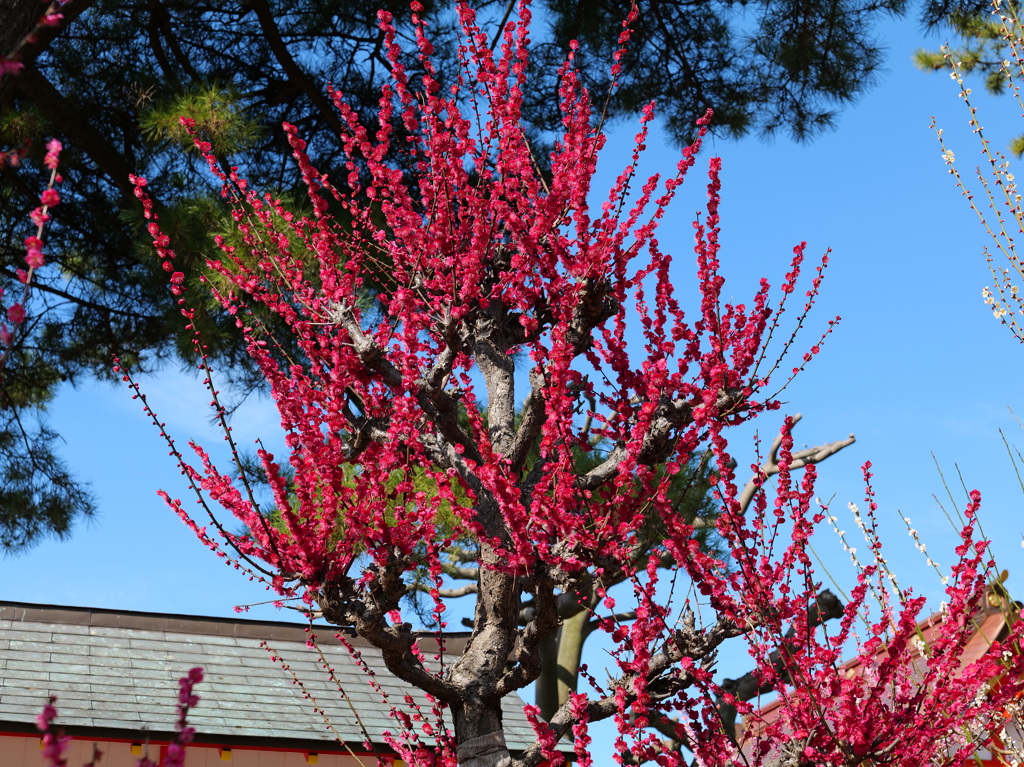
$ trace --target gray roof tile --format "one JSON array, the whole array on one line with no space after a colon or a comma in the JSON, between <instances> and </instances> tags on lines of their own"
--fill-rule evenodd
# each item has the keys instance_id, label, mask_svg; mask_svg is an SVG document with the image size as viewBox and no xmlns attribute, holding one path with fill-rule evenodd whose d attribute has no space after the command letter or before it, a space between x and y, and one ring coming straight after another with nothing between
<instances>
[{"instance_id":1,"label":"gray roof tile","mask_svg":"<svg viewBox=\"0 0 1024 767\"><path fill-rule=\"evenodd\" d=\"M335 683L322 668L317 650L307 647L303 625L55 607L0 602L0 723L32 723L50 694L58 696L59 723L69 726L167 732L174 726L179 678L195 665L204 667L205 680L197 689L202 703L188 715L191 723L202 735L334 741L334 737L288 672L270 658L274 655L286 662L346 741L360 744L364 737L351 709L358 711L363 724L379 743L382 731L399 732L398 723L389 715L390 709L328 627L317 627L318 641L326 659L335 672ZM404 695L411 694L429 720L431 708L422 695L388 673L378 652L359 640L350 639L393 705L407 711ZM522 748L534 739L517 700L506 700L506 733L513 748ZM460 646L457 636L450 644ZM270 649L259 646L263 639Z\"/></svg>"}]
</instances>

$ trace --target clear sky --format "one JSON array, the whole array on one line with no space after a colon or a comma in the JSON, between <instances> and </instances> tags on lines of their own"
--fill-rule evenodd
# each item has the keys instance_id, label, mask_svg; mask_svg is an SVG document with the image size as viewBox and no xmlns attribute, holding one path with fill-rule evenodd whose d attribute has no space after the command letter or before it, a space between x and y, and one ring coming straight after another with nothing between
<instances>
[{"instance_id":1,"label":"clear sky","mask_svg":"<svg viewBox=\"0 0 1024 767\"><path fill-rule=\"evenodd\" d=\"M998 431L1003 428L1011 442L1024 446L1024 434L1007 408L1023 413L1024 350L994 319L980 297L989 275L981 254L987 238L946 171L929 121L936 114L957 157L969 164L979 150L953 82L944 75L918 72L909 57L922 42L934 48L940 38L926 38L914 21L889 22L878 31L890 52L876 86L840 117L836 131L799 146L782 135L775 140L711 141L703 154L723 156L723 262L730 296L745 300L763 275L778 285L794 245L806 239L810 256L833 249L822 297L803 337L805 348L834 315L843 320L813 362L786 393L786 412L805 414L796 434L797 443L814 444L856 434L858 443L822 465L819 492L842 518L846 503L863 498L860 464L872 460L883 528L901 583L938 600L942 591L903 531L897 508L909 515L939 563L951 563L952 529L932 496L945 494L933 454L962 505L957 469L968 487L983 491L983 522L1001 566L1010 570L1009 590L1024 599L1022 548L1024 498ZM0 599L203 615L233 615L233 606L272 598L207 552L156 495L157 488L183 496L184 483L157 432L124 388L87 383L64 392L51 407L52 423L66 439L63 453L75 473L91 482L100 507L96 520L80 525L67 542L48 541L19 556L0 560ZM208 398L197 379L169 370L143 381L150 400L181 445L194 436L212 446L221 439L209 426ZM693 295L690 220L702 204L704 176L694 170L688 195L678 201L658 239L683 265L682 295ZM274 410L267 400L254 399L235 417L236 436L245 443L261 435L269 445L280 445ZM982 121L1001 146L1023 127L1012 101L981 96ZM610 139L606 178L618 170L630 148L634 124L624 124ZM646 168L671 170L677 151L653 140ZM753 458L751 430L732 443L742 466ZM830 532L821 531L821 549L830 569L836 564ZM769 440L781 417L773 413L757 423ZM252 611L252 617L291 619L268 606ZM852 586L852 578L835 569L843 589ZM749 669L733 667L722 671L735 676Z\"/></svg>"}]
</instances>

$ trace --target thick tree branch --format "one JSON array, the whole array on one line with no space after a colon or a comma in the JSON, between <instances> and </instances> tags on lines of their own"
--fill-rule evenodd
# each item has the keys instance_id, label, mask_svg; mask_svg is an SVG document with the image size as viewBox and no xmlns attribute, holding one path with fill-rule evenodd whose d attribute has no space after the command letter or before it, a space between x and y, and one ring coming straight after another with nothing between
<instances>
[{"instance_id":1,"label":"thick tree branch","mask_svg":"<svg viewBox=\"0 0 1024 767\"><path fill-rule=\"evenodd\" d=\"M588 622L586 630L589 633L597 629L602 621L608 620L617 623L635 620L637 616L637 610L632 610L613 614L613 615L596 618Z\"/></svg>"},{"instance_id":2,"label":"thick tree branch","mask_svg":"<svg viewBox=\"0 0 1024 767\"><path fill-rule=\"evenodd\" d=\"M399 600L404 591L404 585L392 569L384 568L376 579L371 591L377 595L376 604L367 599L367 594L356 587L355 583L347 577L332 584L326 584L317 591L316 600L321 612L326 620L339 626L353 626L359 635L381 650L387 668L398 677L450 704L457 701L463 693L457 685L434 674L424 667L412 650L416 639L410 624L389 625L385 617L389 611L397 608Z\"/></svg>"},{"instance_id":3,"label":"thick tree branch","mask_svg":"<svg viewBox=\"0 0 1024 767\"><path fill-rule=\"evenodd\" d=\"M848 438L793 452L789 467L791 471L801 469L811 464L816 464L839 452L846 447L855 443L856 437L851 433ZM774 439L766 461L759 468L759 476L751 479L744 487L739 496L739 501L742 511L746 511L760 486L758 479L762 482L768 478L779 473L778 453L782 442L781 434ZM793 419L794 426L803 417L798 413Z\"/></svg>"},{"instance_id":4,"label":"thick tree branch","mask_svg":"<svg viewBox=\"0 0 1024 767\"><path fill-rule=\"evenodd\" d=\"M542 641L557 630L559 619L553 581L545 574L539 573L533 579L532 589L535 594L536 609L532 620L521 630L515 650L509 661L515 665L498 681L497 690L499 695L504 696L523 687L539 678L542 668L540 648Z\"/></svg>"},{"instance_id":5,"label":"thick tree branch","mask_svg":"<svg viewBox=\"0 0 1024 767\"><path fill-rule=\"evenodd\" d=\"M436 590L437 595L443 599L450 599L459 598L478 593L479 589L476 583L470 583L458 588L444 588ZM418 583L413 583L408 586L409 591L418 591L424 593L431 593L435 591L433 584Z\"/></svg>"},{"instance_id":6,"label":"thick tree branch","mask_svg":"<svg viewBox=\"0 0 1024 767\"><path fill-rule=\"evenodd\" d=\"M759 468L758 473L747 482L738 497L741 513L745 513L759 490L767 479L779 473L778 452L782 443L782 435L778 434L774 439L765 462ZM793 452L789 470L799 470L811 464L820 463L850 445L857 441L852 433L848 438ZM694 529L704 529L714 527L718 516L697 517L693 522ZM794 426L801 420L802 415L798 414L791 419Z\"/></svg>"},{"instance_id":7,"label":"thick tree branch","mask_svg":"<svg viewBox=\"0 0 1024 767\"><path fill-rule=\"evenodd\" d=\"M442 571L446 576L458 579L477 581L479 577L479 569L474 567L473 568L456 565L449 562L441 562Z\"/></svg>"},{"instance_id":8,"label":"thick tree branch","mask_svg":"<svg viewBox=\"0 0 1024 767\"><path fill-rule=\"evenodd\" d=\"M611 289L609 281L589 279L584 282L565 336L573 348L574 356L578 356L591 346L593 329L614 315L618 307L610 295ZM545 385L544 376L536 371L530 373L531 391L524 404L522 419L506 456L515 470L521 469L530 450L540 433L544 418L544 399L541 393Z\"/></svg>"},{"instance_id":9,"label":"thick tree branch","mask_svg":"<svg viewBox=\"0 0 1024 767\"><path fill-rule=\"evenodd\" d=\"M809 630L827 620L840 617L843 613L842 604L829 590L820 593L808 612L807 626ZM661 742L666 751L676 752L688 747L686 740L681 737L677 729L678 722L668 716L663 715L659 716L654 711L650 716L650 725L667 739ZM736 680L726 679L722 687L741 700L745 701L771 691L771 685L759 685L755 673L751 672ZM720 700L718 705L724 731L736 743L736 708ZM781 662L778 650L770 656L772 663L778 667ZM643 760L635 758L625 758L625 764L641 764ZM795 635L795 627L791 627L785 636L791 640Z\"/></svg>"},{"instance_id":10,"label":"thick tree branch","mask_svg":"<svg viewBox=\"0 0 1024 767\"><path fill-rule=\"evenodd\" d=\"M504 310L499 302L491 301L490 306L478 315L475 326L474 339L474 358L484 378L487 394L487 412L489 436L493 449L500 454L508 454L513 444L513 429L515 414L514 362L507 352L507 336L502 327L505 323Z\"/></svg>"},{"instance_id":11,"label":"thick tree branch","mask_svg":"<svg viewBox=\"0 0 1024 767\"><path fill-rule=\"evenodd\" d=\"M591 347L594 330L605 321L615 315L619 307L612 295L611 281L606 276L598 279L588 278L584 279L566 333L566 339L572 346L575 356L578 356Z\"/></svg>"},{"instance_id":12,"label":"thick tree branch","mask_svg":"<svg viewBox=\"0 0 1024 767\"><path fill-rule=\"evenodd\" d=\"M520 423L506 457L514 472L522 469L530 450L536 442L543 424L545 410L543 392L544 381L541 374L535 370L530 373L530 382L531 390L524 403Z\"/></svg>"},{"instance_id":13,"label":"thick tree branch","mask_svg":"<svg viewBox=\"0 0 1024 767\"><path fill-rule=\"evenodd\" d=\"M479 483L464 461L462 455L467 456L479 465L483 460L476 445L458 422L458 405L454 398L439 386L438 377L439 370L436 365L426 378L418 381L418 401L428 417L438 429L424 436L424 444L439 465L455 468L476 493L480 489ZM379 376L384 383L395 390L401 390L403 383L402 374L387 358L385 350L363 331L351 307L343 303L335 307L334 321L346 331L353 348L367 367ZM462 446L463 454L455 450L454 445ZM388 439L385 431L378 439Z\"/></svg>"},{"instance_id":14,"label":"thick tree branch","mask_svg":"<svg viewBox=\"0 0 1024 767\"><path fill-rule=\"evenodd\" d=\"M687 400L660 401L655 411L636 457L637 462L646 465L654 465L662 462L670 456L675 446L675 433L689 425L693 418L693 404ZM605 460L579 479L577 486L583 491L596 489L617 474L619 466L627 456L626 446L620 442L611 450ZM716 401L716 408L723 413L732 413L743 406L743 397L740 393L721 391ZM636 399L632 404L638 409L642 401Z\"/></svg>"},{"instance_id":15,"label":"thick tree branch","mask_svg":"<svg viewBox=\"0 0 1024 767\"><path fill-rule=\"evenodd\" d=\"M336 306L332 306L335 320L347 333L353 348L367 368L379 376L389 387L396 388L400 387L402 383L402 376L399 370L387 359L385 351L371 338L364 332L350 306L346 302L342 302Z\"/></svg>"},{"instance_id":16,"label":"thick tree branch","mask_svg":"<svg viewBox=\"0 0 1024 767\"><path fill-rule=\"evenodd\" d=\"M0 59L15 59L27 64L35 60L52 42L63 31L85 10L94 4L95 0L69 0L61 5L58 13L63 17L53 26L40 24L40 20L47 11L48 3L41 3L36 0L9 0L0 5ZM4 86L0 85L0 93Z\"/></svg>"},{"instance_id":17,"label":"thick tree branch","mask_svg":"<svg viewBox=\"0 0 1024 767\"><path fill-rule=\"evenodd\" d=\"M41 17L46 9L38 0L10 0L0 5L0 59L12 59L23 56L23 52L30 44L27 40L40 31L38 28Z\"/></svg>"},{"instance_id":18,"label":"thick tree branch","mask_svg":"<svg viewBox=\"0 0 1024 767\"><path fill-rule=\"evenodd\" d=\"M436 362L424 377L424 389L431 398L436 397L443 391L458 353L460 349L449 342L448 345L441 351Z\"/></svg>"}]
</instances>

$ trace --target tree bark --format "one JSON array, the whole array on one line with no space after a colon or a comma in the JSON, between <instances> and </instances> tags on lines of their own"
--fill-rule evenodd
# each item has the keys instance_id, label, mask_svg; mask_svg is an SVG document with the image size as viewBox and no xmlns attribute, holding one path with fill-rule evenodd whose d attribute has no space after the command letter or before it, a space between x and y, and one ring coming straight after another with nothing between
<instances>
[{"instance_id":1,"label":"tree bark","mask_svg":"<svg viewBox=\"0 0 1024 767\"><path fill-rule=\"evenodd\" d=\"M577 691L579 670L581 662L584 643L589 634L588 625L591 619L589 611L584 610L563 620L558 643L556 692L557 700L555 708L550 712L550 716L569 700L569 693Z\"/></svg>"},{"instance_id":2,"label":"tree bark","mask_svg":"<svg viewBox=\"0 0 1024 767\"><path fill-rule=\"evenodd\" d=\"M503 733L499 720L498 729L489 733L464 742L460 741L457 752L457 756L460 767L509 767L513 762L504 739ZM458 731L458 717L456 717L456 728Z\"/></svg>"},{"instance_id":3,"label":"tree bark","mask_svg":"<svg viewBox=\"0 0 1024 767\"><path fill-rule=\"evenodd\" d=\"M448 680L461 690L460 699L452 707L460 767L495 767L511 764L511 757L504 742L501 697L497 689L499 681L504 674L507 661L513 650L517 633L520 604L520 586L517 578L500 570L501 558L491 545L483 543L481 552L480 585L474 620L474 632L463 654L450 668Z\"/></svg>"},{"instance_id":4,"label":"tree bark","mask_svg":"<svg viewBox=\"0 0 1024 767\"><path fill-rule=\"evenodd\" d=\"M557 633L549 635L543 641L541 647L541 655L542 671L536 682L535 689L535 702L541 711L541 715L546 721L550 720L559 707L558 700L558 685L557 680L559 668L558 661L561 627Z\"/></svg>"}]
</instances>

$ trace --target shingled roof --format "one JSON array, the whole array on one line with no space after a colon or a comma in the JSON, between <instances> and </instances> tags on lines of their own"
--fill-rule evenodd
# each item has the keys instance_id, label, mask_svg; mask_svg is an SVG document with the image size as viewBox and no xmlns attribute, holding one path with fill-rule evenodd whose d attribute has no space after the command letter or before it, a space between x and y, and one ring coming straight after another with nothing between
<instances>
[{"instance_id":1,"label":"shingled roof","mask_svg":"<svg viewBox=\"0 0 1024 767\"><path fill-rule=\"evenodd\" d=\"M384 750L382 732L401 730L379 692L371 687L367 677L328 626L314 626L318 643L339 684L334 684L324 670L317 650L307 646L306 626L292 623L242 620L0 602L0 732L33 732L35 718L50 696L57 696L58 722L69 734L94 737L167 739L175 723L178 679L194 666L204 667L205 680L196 688L202 702L188 715L199 742L328 750L340 739L362 751L365 738L355 711L376 750ZM388 672L378 651L358 639L350 640L392 706L413 715L407 695L420 707L426 721L434 720L426 697ZM535 740L517 697L504 699L506 739L514 752L524 748ZM446 636L447 658L462 650L467 634ZM303 694L303 689L314 697L333 728L333 732Z\"/></svg>"}]
</instances>

